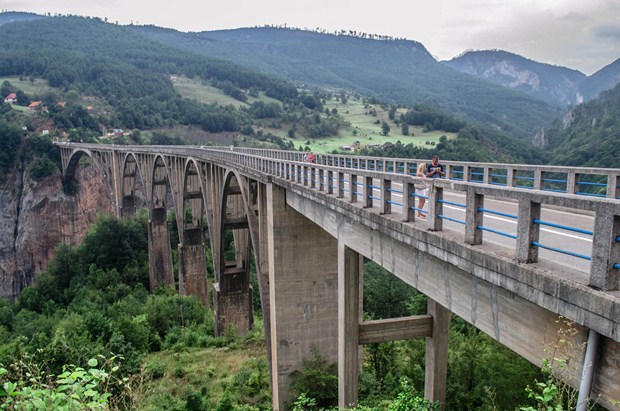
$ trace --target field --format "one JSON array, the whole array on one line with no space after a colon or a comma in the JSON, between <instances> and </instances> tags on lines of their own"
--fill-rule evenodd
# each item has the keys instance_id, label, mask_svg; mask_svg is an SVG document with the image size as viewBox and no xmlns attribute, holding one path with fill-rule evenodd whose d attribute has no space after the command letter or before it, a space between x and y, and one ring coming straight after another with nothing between
<instances>
[{"instance_id":1,"label":"field","mask_svg":"<svg viewBox=\"0 0 620 411\"><path fill-rule=\"evenodd\" d=\"M359 141L361 147L373 144L395 143L399 140L403 145L412 144L419 146L424 146L433 142L437 143L442 134L449 138L454 138L455 134L442 131L425 132L422 127L409 126L409 136L402 135L401 127L390 120L387 111L377 105L366 106L359 100L348 100L346 104L342 104L339 100L333 99L326 102L325 107L329 110L336 109L351 125L340 129L339 136L321 139L308 139L301 137L295 140L295 148L300 145L304 147L308 146L313 152L326 153L342 149L342 146L353 146L354 142ZM381 124L385 120L391 129L387 136L382 135ZM407 110L399 109L396 117Z\"/></svg>"},{"instance_id":2,"label":"field","mask_svg":"<svg viewBox=\"0 0 620 411\"><path fill-rule=\"evenodd\" d=\"M0 77L0 84L6 81L10 82L14 86L20 89L29 96L36 96L41 97L46 92L54 89L48 85L47 81L39 78L35 78L31 79L24 76L22 81L17 75L13 77ZM7 96L1 96L3 98Z\"/></svg>"},{"instance_id":3,"label":"field","mask_svg":"<svg viewBox=\"0 0 620 411\"><path fill-rule=\"evenodd\" d=\"M173 83L174 87L183 97L196 100L206 104L232 105L238 108L247 106L255 101L274 102L278 101L266 96L262 93L256 98L249 96L246 104L229 96L219 89L209 85L203 80L198 78L193 79L179 75Z\"/></svg>"}]
</instances>

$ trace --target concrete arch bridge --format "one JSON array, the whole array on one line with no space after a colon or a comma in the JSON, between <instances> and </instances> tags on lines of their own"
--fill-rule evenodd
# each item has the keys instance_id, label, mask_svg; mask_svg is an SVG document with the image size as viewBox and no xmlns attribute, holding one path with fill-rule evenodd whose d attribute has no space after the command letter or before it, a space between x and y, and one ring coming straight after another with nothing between
<instances>
[{"instance_id":1,"label":"concrete arch bridge","mask_svg":"<svg viewBox=\"0 0 620 411\"><path fill-rule=\"evenodd\" d=\"M557 339L560 315L575 323L576 366L569 376L572 385L580 389L580 408L589 395L610 409L620 395L620 206L618 187L620 170L454 162L446 162L446 179L423 179L414 176L418 160L329 155L316 155L316 163L305 162L302 153L273 150L176 146L129 146L59 143L65 182L73 179L81 158L90 158L106 180L116 215L122 219L135 213L141 197L148 208L150 286L175 283L166 217L169 209L174 208L179 235L178 292L196 295L206 303L213 301L217 334L231 327L244 334L252 325L252 293L260 292L271 368L274 410L282 409L287 398L289 377L315 345L328 361L338 363L340 407L357 403L361 344L409 338L427 338L425 397L445 403L449 314L456 314L533 363L540 365L546 345ZM362 321L362 258L372 260L429 297L427 315L376 321ZM212 247L215 284L207 284L204 244L207 240ZM250 262L253 257L260 287L254 291L250 285ZM224 255L225 238L233 238L235 255ZM415 191L425 185L428 193Z\"/></svg>"}]
</instances>

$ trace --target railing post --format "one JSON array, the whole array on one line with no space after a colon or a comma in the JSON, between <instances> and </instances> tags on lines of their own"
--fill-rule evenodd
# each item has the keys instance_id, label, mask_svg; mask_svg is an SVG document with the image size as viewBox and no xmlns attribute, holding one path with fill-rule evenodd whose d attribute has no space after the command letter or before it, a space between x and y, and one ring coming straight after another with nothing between
<instances>
[{"instance_id":1,"label":"railing post","mask_svg":"<svg viewBox=\"0 0 620 411\"><path fill-rule=\"evenodd\" d=\"M445 167L445 179L452 179L453 177L453 166L450 164L446 164Z\"/></svg>"},{"instance_id":2,"label":"railing post","mask_svg":"<svg viewBox=\"0 0 620 411\"><path fill-rule=\"evenodd\" d=\"M382 214L391 214L391 180L383 179L381 181L381 189L383 201L382 202L383 206L382 207Z\"/></svg>"},{"instance_id":3,"label":"railing post","mask_svg":"<svg viewBox=\"0 0 620 411\"><path fill-rule=\"evenodd\" d=\"M337 175L337 185L338 189L337 194L337 198L343 198L344 196L344 180L345 174L342 172L338 172Z\"/></svg>"},{"instance_id":4,"label":"railing post","mask_svg":"<svg viewBox=\"0 0 620 411\"><path fill-rule=\"evenodd\" d=\"M536 190L541 190L543 187L543 175L544 175L543 171L538 168L537 167L534 171L534 175L533 188Z\"/></svg>"},{"instance_id":5,"label":"railing post","mask_svg":"<svg viewBox=\"0 0 620 411\"><path fill-rule=\"evenodd\" d=\"M350 194L349 198L351 203L355 203L357 200L357 180L358 176L354 174L350 174L349 192Z\"/></svg>"},{"instance_id":6,"label":"railing post","mask_svg":"<svg viewBox=\"0 0 620 411\"><path fill-rule=\"evenodd\" d=\"M475 192L475 188L471 186L467 188L466 209L465 242L472 245L477 245L482 243L483 231L479 228L483 223L483 212L479 210L484 207L484 196Z\"/></svg>"},{"instance_id":7,"label":"railing post","mask_svg":"<svg viewBox=\"0 0 620 411\"><path fill-rule=\"evenodd\" d=\"M517 229L516 256L517 261L521 263L533 263L538 261L538 248L531 243L539 240L539 225L534 223L533 220L540 219L541 204L533 202L527 199L521 199L519 202Z\"/></svg>"},{"instance_id":8,"label":"railing post","mask_svg":"<svg viewBox=\"0 0 620 411\"><path fill-rule=\"evenodd\" d=\"M428 217L429 225L429 229L433 231L441 231L443 227L443 219L439 216L442 216L443 212L443 203L440 201L443 200L443 188L432 185L429 189L429 212Z\"/></svg>"},{"instance_id":9,"label":"railing post","mask_svg":"<svg viewBox=\"0 0 620 411\"><path fill-rule=\"evenodd\" d=\"M314 189L315 187L316 189L315 172L316 170L313 165L309 167L309 172L310 188Z\"/></svg>"},{"instance_id":10,"label":"railing post","mask_svg":"<svg viewBox=\"0 0 620 411\"><path fill-rule=\"evenodd\" d=\"M614 267L615 264L620 264L620 242L616 241L620 234L620 217L615 215L612 206L601 206L596 211L596 215L594 225L594 234L592 246L592 259L590 273L589 285L595 288L605 291L611 291L618 290L620 278L620 269Z\"/></svg>"},{"instance_id":11,"label":"railing post","mask_svg":"<svg viewBox=\"0 0 620 411\"><path fill-rule=\"evenodd\" d=\"M319 191L323 191L324 181L324 171L323 169L319 169L319 179L318 183L319 185L318 189Z\"/></svg>"},{"instance_id":12,"label":"railing post","mask_svg":"<svg viewBox=\"0 0 620 411\"><path fill-rule=\"evenodd\" d=\"M489 166L484 166L483 173L483 183L486 184L491 184L492 180L492 175L491 177L492 172L492 168Z\"/></svg>"},{"instance_id":13,"label":"railing post","mask_svg":"<svg viewBox=\"0 0 620 411\"><path fill-rule=\"evenodd\" d=\"M617 174L609 174L607 180L607 186L606 197L615 199L618 198L618 194L619 175Z\"/></svg>"},{"instance_id":14,"label":"railing post","mask_svg":"<svg viewBox=\"0 0 620 411\"><path fill-rule=\"evenodd\" d=\"M328 170L327 175L327 192L328 194L332 194L334 193L333 176L334 174L332 170Z\"/></svg>"},{"instance_id":15,"label":"railing post","mask_svg":"<svg viewBox=\"0 0 620 411\"><path fill-rule=\"evenodd\" d=\"M579 190L578 188L579 184L580 174L574 171L571 171L567 173L567 179L566 192L569 194L574 194L578 192Z\"/></svg>"},{"instance_id":16,"label":"railing post","mask_svg":"<svg viewBox=\"0 0 620 411\"><path fill-rule=\"evenodd\" d=\"M471 179L470 170L470 166L466 164L467 165L463 165L463 172L462 176L463 182L469 182Z\"/></svg>"},{"instance_id":17,"label":"railing post","mask_svg":"<svg viewBox=\"0 0 620 411\"><path fill-rule=\"evenodd\" d=\"M514 187L515 185L515 170L512 168L508 168L506 171L506 185L509 187Z\"/></svg>"},{"instance_id":18,"label":"railing post","mask_svg":"<svg viewBox=\"0 0 620 411\"><path fill-rule=\"evenodd\" d=\"M414 207L416 203L416 198L412 195L415 191L414 184L406 181L403 181L403 197L402 220L403 222L414 221L415 217L415 210L411 207Z\"/></svg>"},{"instance_id":19,"label":"railing post","mask_svg":"<svg viewBox=\"0 0 620 411\"><path fill-rule=\"evenodd\" d=\"M373 186L373 181L372 177L364 177L364 181L365 181L363 193L364 193L364 208L372 208L373 206L373 191L372 184Z\"/></svg>"}]
</instances>

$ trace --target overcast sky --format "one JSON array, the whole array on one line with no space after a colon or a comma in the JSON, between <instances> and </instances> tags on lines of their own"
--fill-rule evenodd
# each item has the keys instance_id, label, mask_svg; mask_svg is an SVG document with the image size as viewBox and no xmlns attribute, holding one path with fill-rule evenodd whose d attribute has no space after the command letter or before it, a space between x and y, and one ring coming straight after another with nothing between
<instances>
[{"instance_id":1,"label":"overcast sky","mask_svg":"<svg viewBox=\"0 0 620 411\"><path fill-rule=\"evenodd\" d=\"M185 31L199 31L258 26L272 24L311 29L320 28L330 31L342 29L407 38L421 42L438 60L450 59L468 49L503 49L540 62L577 69L588 75L620 58L620 0L393 0L384 2L373 0L149 0L0 0L0 9L4 10L100 17L122 24L150 24Z\"/></svg>"}]
</instances>

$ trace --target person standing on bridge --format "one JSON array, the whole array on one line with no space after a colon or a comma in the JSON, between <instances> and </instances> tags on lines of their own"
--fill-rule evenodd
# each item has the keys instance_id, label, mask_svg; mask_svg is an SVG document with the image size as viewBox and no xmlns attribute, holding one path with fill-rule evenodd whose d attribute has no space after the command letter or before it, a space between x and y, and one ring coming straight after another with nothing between
<instances>
[{"instance_id":1,"label":"person standing on bridge","mask_svg":"<svg viewBox=\"0 0 620 411\"><path fill-rule=\"evenodd\" d=\"M436 155L432 157L432 162L428 166L426 170L426 177L433 178L441 178L445 176L444 167L443 165L439 163L439 157Z\"/></svg>"},{"instance_id":2,"label":"person standing on bridge","mask_svg":"<svg viewBox=\"0 0 620 411\"><path fill-rule=\"evenodd\" d=\"M416 217L424 219L426 218L424 210L422 212L427 196L427 189L425 183L415 183L415 194L418 199L418 203ZM420 163L417 168L416 177L420 177L425 178L426 176L425 172L427 168L426 163Z\"/></svg>"}]
</instances>

